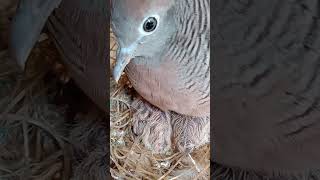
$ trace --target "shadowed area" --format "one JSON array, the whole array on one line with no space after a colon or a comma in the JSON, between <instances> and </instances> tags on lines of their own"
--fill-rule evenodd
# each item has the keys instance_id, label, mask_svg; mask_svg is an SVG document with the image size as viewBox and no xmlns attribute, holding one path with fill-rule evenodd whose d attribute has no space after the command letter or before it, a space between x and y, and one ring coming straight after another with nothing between
<instances>
[{"instance_id":1,"label":"shadowed area","mask_svg":"<svg viewBox=\"0 0 320 180\"><path fill-rule=\"evenodd\" d=\"M320 36L319 5L320 1L316 0L294 1L278 1L274 0L264 1L225 1L219 0L214 2L214 8L213 12L214 20L215 38L213 43L214 49L214 107L214 135L216 152L215 161L222 165L216 165L215 178L220 179L262 179L266 178L275 179L319 179L320 159L320 118L319 106L320 78L319 74L320 54Z\"/></svg>"}]
</instances>

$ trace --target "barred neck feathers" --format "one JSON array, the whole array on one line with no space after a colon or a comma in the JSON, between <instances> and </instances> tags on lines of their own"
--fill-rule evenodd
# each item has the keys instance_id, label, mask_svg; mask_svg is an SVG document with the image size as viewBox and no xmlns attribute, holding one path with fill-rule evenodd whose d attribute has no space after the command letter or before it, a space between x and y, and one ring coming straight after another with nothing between
<instances>
[{"instance_id":1,"label":"barred neck feathers","mask_svg":"<svg viewBox=\"0 0 320 180\"><path fill-rule=\"evenodd\" d=\"M183 84L180 85L182 89L187 90L190 92L201 92L201 99L206 99L205 102L209 98L210 84L210 69L209 65L210 57L210 52L209 48L210 40L210 7L209 0L187 0L185 1L176 1L175 10L175 20L177 27L177 31L169 43L167 54L171 57L180 69L179 70L181 75L180 79ZM203 101L199 101L200 104Z\"/></svg>"}]
</instances>

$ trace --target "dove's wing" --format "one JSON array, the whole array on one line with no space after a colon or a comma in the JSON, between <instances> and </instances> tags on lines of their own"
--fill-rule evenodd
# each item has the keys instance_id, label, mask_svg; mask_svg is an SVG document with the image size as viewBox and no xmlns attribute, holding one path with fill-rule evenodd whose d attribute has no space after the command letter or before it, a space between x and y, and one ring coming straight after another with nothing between
<instances>
[{"instance_id":1,"label":"dove's wing","mask_svg":"<svg viewBox=\"0 0 320 180\"><path fill-rule=\"evenodd\" d=\"M19 65L23 68L32 48L35 44L48 18L54 9L59 6L61 0L20 0L17 8L16 13L13 19L11 27L10 44L10 49L12 53L13 58L17 61Z\"/></svg>"},{"instance_id":2,"label":"dove's wing","mask_svg":"<svg viewBox=\"0 0 320 180\"><path fill-rule=\"evenodd\" d=\"M108 61L107 57L109 52L108 46L109 30L107 15L107 1L103 0L80 0L66 0L61 3L60 7L56 9L49 18L48 23L48 30L52 33L55 43L62 55L65 63L69 69L72 77L81 89L96 103L105 110L107 106L107 86L108 80L107 75Z\"/></svg>"}]
</instances>

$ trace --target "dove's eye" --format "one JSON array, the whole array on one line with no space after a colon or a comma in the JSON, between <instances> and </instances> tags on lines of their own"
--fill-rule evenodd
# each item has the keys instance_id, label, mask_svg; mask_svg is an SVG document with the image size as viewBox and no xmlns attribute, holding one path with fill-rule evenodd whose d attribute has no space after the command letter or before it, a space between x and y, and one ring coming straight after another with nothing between
<instances>
[{"instance_id":1,"label":"dove's eye","mask_svg":"<svg viewBox=\"0 0 320 180\"><path fill-rule=\"evenodd\" d=\"M143 30L146 32L151 32L155 30L157 26L157 22L158 23L156 18L154 17L151 17L147 18L144 22L143 26Z\"/></svg>"}]
</instances>

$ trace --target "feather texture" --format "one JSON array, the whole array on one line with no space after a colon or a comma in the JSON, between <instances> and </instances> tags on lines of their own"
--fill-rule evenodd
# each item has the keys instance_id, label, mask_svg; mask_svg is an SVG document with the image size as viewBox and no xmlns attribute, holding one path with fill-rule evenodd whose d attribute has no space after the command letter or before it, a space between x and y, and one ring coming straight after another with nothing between
<instances>
[{"instance_id":1,"label":"feather texture","mask_svg":"<svg viewBox=\"0 0 320 180\"><path fill-rule=\"evenodd\" d=\"M168 0L164 1L156 0L151 1L137 0L113 1L112 18L113 31L114 31L120 46L117 62L124 62L129 61L120 58L129 58L130 62L125 69L131 83L135 89L146 101L138 101L140 105L136 109L134 116L134 129L137 135L141 135L145 145L149 147L161 147L159 148L149 148L156 152L165 151L171 143L172 138L176 146L180 151L185 151L189 152L198 147L209 142L210 108L210 8L210 0L187 0L183 1L175 0ZM141 28L144 19L155 16L158 17L158 26L155 31L147 35ZM114 73L117 77L118 70ZM118 63L120 68L122 63Z\"/></svg>"},{"instance_id":2,"label":"feather texture","mask_svg":"<svg viewBox=\"0 0 320 180\"><path fill-rule=\"evenodd\" d=\"M214 109L215 120L213 121L215 145L215 161L228 167L235 167L247 171L261 172L271 179L275 175L284 173L292 176L320 168L320 150L319 137L320 123L319 102L320 78L319 74L320 50L320 41L319 0L289 1L279 1L275 0L261 1L248 0L244 1L230 1L216 0L214 4L213 16L215 17L214 26L216 38L214 42L215 49L214 54L215 63L214 96L216 105ZM316 175L314 179L319 179Z\"/></svg>"},{"instance_id":3,"label":"feather texture","mask_svg":"<svg viewBox=\"0 0 320 180\"><path fill-rule=\"evenodd\" d=\"M89 1L91 0L64 0L49 18L48 27L54 39L55 43L62 55L65 63L71 72L70 74L75 81L86 94L103 109L107 109L107 85L108 81L107 76L107 68L109 68L107 61L109 51L107 41L109 37L107 16L106 15L107 3L103 0Z\"/></svg>"},{"instance_id":4,"label":"feather texture","mask_svg":"<svg viewBox=\"0 0 320 180\"><path fill-rule=\"evenodd\" d=\"M210 9L208 0L190 0L186 1L175 1L173 17L177 29L170 37L166 45L159 54L156 54L148 59L160 59L157 57L162 57L160 65L155 66L151 63L143 63L139 62L139 57L131 61L126 70L130 80L135 88L139 93L143 97L152 104L164 110L170 110L182 114L193 116L209 116L210 110L210 52L209 47L210 41L209 37L210 31Z\"/></svg>"}]
</instances>

